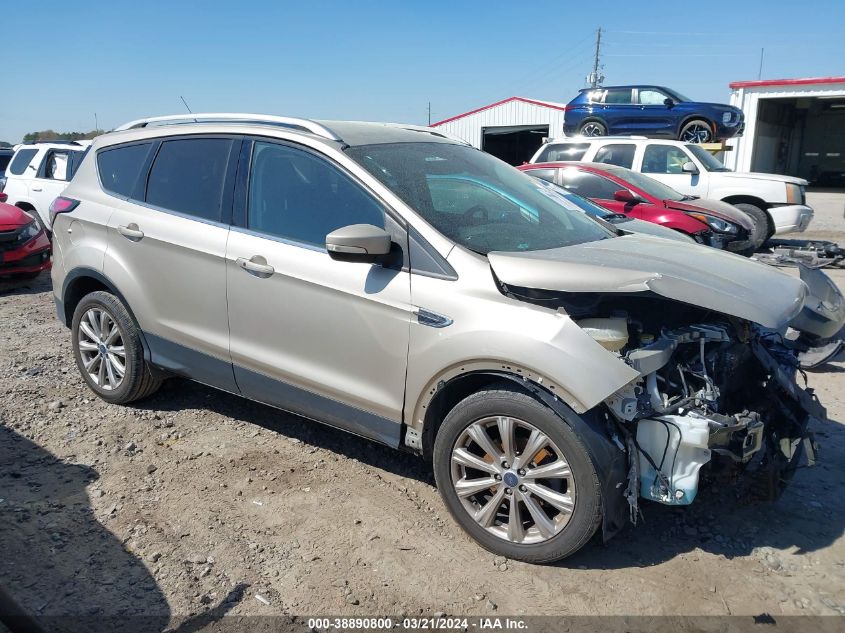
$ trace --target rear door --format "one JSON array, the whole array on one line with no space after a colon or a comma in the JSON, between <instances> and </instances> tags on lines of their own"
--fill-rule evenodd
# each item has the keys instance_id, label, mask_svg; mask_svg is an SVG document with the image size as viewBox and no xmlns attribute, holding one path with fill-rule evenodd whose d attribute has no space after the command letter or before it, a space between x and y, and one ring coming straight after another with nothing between
<instances>
[{"instance_id":1,"label":"rear door","mask_svg":"<svg viewBox=\"0 0 845 633\"><path fill-rule=\"evenodd\" d=\"M602 116L608 124L608 135L630 134L638 133L638 124L639 107L633 103L633 90L629 88L610 88L605 91L602 104Z\"/></svg>"},{"instance_id":2,"label":"rear door","mask_svg":"<svg viewBox=\"0 0 845 633\"><path fill-rule=\"evenodd\" d=\"M98 153L98 167L103 188L115 194L114 211L110 217L104 273L123 293L144 333L154 363L172 371L233 392L237 390L231 369L226 290L225 252L229 229L235 172L241 139L230 136L198 135L143 142L103 150Z\"/></svg>"},{"instance_id":3,"label":"rear door","mask_svg":"<svg viewBox=\"0 0 845 633\"><path fill-rule=\"evenodd\" d=\"M231 355L239 388L245 396L393 445L399 445L411 316L410 277L406 264L407 235L379 199L346 170L323 155L300 145L257 139L241 160L242 167L249 163L248 179L239 177L235 219L226 254ZM332 260L324 246L327 233L351 224L373 224L392 233L399 264L387 265Z\"/></svg>"}]
</instances>

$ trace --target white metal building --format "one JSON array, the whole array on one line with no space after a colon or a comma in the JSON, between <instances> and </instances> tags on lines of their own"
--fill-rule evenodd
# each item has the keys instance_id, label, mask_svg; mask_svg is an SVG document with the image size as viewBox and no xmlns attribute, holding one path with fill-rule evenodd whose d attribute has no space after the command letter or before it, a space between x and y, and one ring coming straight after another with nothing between
<instances>
[{"instance_id":1,"label":"white metal building","mask_svg":"<svg viewBox=\"0 0 845 633\"><path fill-rule=\"evenodd\" d=\"M521 164L539 148L544 137L563 137L563 125L565 104L537 100L516 96L431 124L457 137L514 165Z\"/></svg>"},{"instance_id":2,"label":"white metal building","mask_svg":"<svg viewBox=\"0 0 845 633\"><path fill-rule=\"evenodd\" d=\"M805 178L813 185L825 187L845 187L845 77L825 77L778 80L740 81L729 84L732 91L730 103L742 109L745 115L746 127L744 135L728 142L734 148L723 155L726 165L738 171L751 171L787 174Z\"/></svg>"}]
</instances>

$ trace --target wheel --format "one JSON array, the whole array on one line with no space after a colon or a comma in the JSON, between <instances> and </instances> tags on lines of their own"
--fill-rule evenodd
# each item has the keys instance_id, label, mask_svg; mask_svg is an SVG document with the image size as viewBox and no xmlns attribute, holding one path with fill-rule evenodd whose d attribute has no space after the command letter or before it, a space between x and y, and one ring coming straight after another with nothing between
<instances>
[{"instance_id":1,"label":"wheel","mask_svg":"<svg viewBox=\"0 0 845 633\"><path fill-rule=\"evenodd\" d=\"M706 120L692 120L684 125L679 135L679 140L684 142L693 143L708 143L713 141L713 134L712 127Z\"/></svg>"},{"instance_id":2,"label":"wheel","mask_svg":"<svg viewBox=\"0 0 845 633\"><path fill-rule=\"evenodd\" d=\"M753 245L755 253L774 233L774 228L768 213L763 209L755 205L748 203L738 203L733 205L751 217L755 225L753 235L749 236L749 240Z\"/></svg>"},{"instance_id":3,"label":"wheel","mask_svg":"<svg viewBox=\"0 0 845 633\"><path fill-rule=\"evenodd\" d=\"M552 410L528 395L505 385L473 394L462 401L447 415L436 436L433 453L435 480L450 514L468 534L489 551L517 560L536 563L550 562L569 556L584 546L596 531L602 516L601 486L591 455L571 427Z\"/></svg>"},{"instance_id":4,"label":"wheel","mask_svg":"<svg viewBox=\"0 0 845 633\"><path fill-rule=\"evenodd\" d=\"M158 389L162 381L152 374L144 358L139 329L121 301L110 293L99 291L88 294L80 301L74 313L72 323L72 345L78 367L89 387L100 397L110 403L124 404L146 397Z\"/></svg>"},{"instance_id":5,"label":"wheel","mask_svg":"<svg viewBox=\"0 0 845 633\"><path fill-rule=\"evenodd\" d=\"M583 123L580 129L580 133L582 136L593 137L603 136L607 135L607 127L601 122L593 120Z\"/></svg>"}]
</instances>

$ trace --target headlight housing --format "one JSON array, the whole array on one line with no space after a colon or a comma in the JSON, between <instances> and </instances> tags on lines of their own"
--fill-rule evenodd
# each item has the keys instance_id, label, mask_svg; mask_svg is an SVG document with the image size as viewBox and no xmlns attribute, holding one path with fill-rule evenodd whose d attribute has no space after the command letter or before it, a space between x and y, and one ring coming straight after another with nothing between
<instances>
[{"instance_id":1,"label":"headlight housing","mask_svg":"<svg viewBox=\"0 0 845 633\"><path fill-rule=\"evenodd\" d=\"M788 204L803 204L802 187L796 184L788 183L786 185L786 200Z\"/></svg>"},{"instance_id":2,"label":"headlight housing","mask_svg":"<svg viewBox=\"0 0 845 633\"><path fill-rule=\"evenodd\" d=\"M722 115L722 123L724 124L729 124L732 118L732 113L729 111L725 111Z\"/></svg>"},{"instance_id":3,"label":"headlight housing","mask_svg":"<svg viewBox=\"0 0 845 633\"><path fill-rule=\"evenodd\" d=\"M690 216L704 223L713 230L720 233L734 234L738 233L738 227L735 225L725 220L709 215L701 213L689 213Z\"/></svg>"},{"instance_id":4,"label":"headlight housing","mask_svg":"<svg viewBox=\"0 0 845 633\"><path fill-rule=\"evenodd\" d=\"M21 229L17 242L22 245L25 244L40 234L41 229L38 223L34 220Z\"/></svg>"}]
</instances>

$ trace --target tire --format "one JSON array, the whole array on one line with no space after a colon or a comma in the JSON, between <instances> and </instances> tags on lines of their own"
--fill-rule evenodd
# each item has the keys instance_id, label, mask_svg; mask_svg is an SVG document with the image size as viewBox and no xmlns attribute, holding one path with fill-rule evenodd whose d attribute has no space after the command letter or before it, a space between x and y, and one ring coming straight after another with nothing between
<instances>
[{"instance_id":1,"label":"tire","mask_svg":"<svg viewBox=\"0 0 845 633\"><path fill-rule=\"evenodd\" d=\"M485 549L508 558L533 563L547 563L567 557L582 548L594 534L602 519L602 489L592 457L572 427L552 410L530 396L502 384L471 395L456 405L445 418L435 438L433 454L435 479L441 495L451 515L462 528ZM499 417L509 421L515 428L513 462L499 469L491 452L480 451L475 439L480 427L500 458L507 458ZM533 433L529 427L546 436L550 443L529 455L521 455ZM469 513L478 509L492 507L496 510L485 514L494 518L485 527ZM538 507L546 518L544 534L534 517ZM541 467L555 477L545 479L531 474ZM549 498L556 503L569 506L568 513L547 502ZM522 521L513 521L511 503L516 499L516 514ZM472 493L479 485L476 479L483 483L493 481L491 485ZM484 470L476 470L465 463L483 465ZM463 487L460 497L455 486ZM527 456L532 462L521 463Z\"/></svg>"},{"instance_id":2,"label":"tire","mask_svg":"<svg viewBox=\"0 0 845 633\"><path fill-rule=\"evenodd\" d=\"M750 216L753 220L755 224L755 236L759 237L761 242L755 247L759 250L760 246L773 236L775 231L773 223L768 213L763 209L758 206L748 203L738 203L733 205ZM758 225L760 228L758 234Z\"/></svg>"},{"instance_id":3,"label":"tire","mask_svg":"<svg viewBox=\"0 0 845 633\"><path fill-rule=\"evenodd\" d=\"M72 345L78 368L89 388L105 401L115 404L125 404L149 396L160 387L162 380L153 375L145 360L140 331L124 304L116 297L108 292L98 291L86 295L77 306L72 319ZM104 323L98 316L106 314L105 328L107 335L115 326L119 332L113 337L108 337L107 353L103 353L105 344L99 345L104 337L99 336ZM123 356L123 376L119 375L121 348Z\"/></svg>"},{"instance_id":4,"label":"tire","mask_svg":"<svg viewBox=\"0 0 845 633\"><path fill-rule=\"evenodd\" d=\"M688 122L682 127L677 140L690 143L708 143L713 142L714 138L712 125L707 121L702 119L695 119Z\"/></svg>"},{"instance_id":5,"label":"tire","mask_svg":"<svg viewBox=\"0 0 845 633\"><path fill-rule=\"evenodd\" d=\"M773 232L770 219L766 211L757 206L747 203L740 203L732 205L750 216L754 224L754 229L748 240L749 244L749 248L742 253L750 255L756 252L769 238Z\"/></svg>"},{"instance_id":6,"label":"tire","mask_svg":"<svg viewBox=\"0 0 845 633\"><path fill-rule=\"evenodd\" d=\"M591 137L607 136L607 126L603 123L597 120L587 120L579 127L579 132L582 136Z\"/></svg>"}]
</instances>

